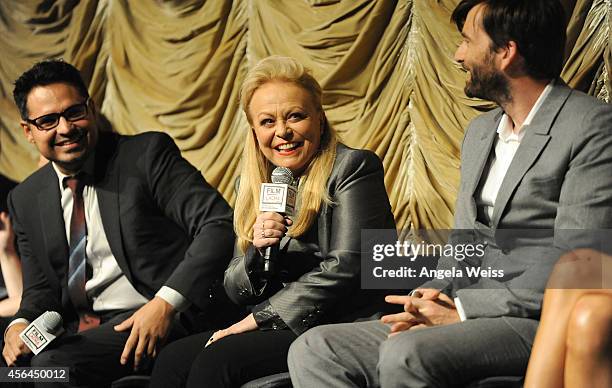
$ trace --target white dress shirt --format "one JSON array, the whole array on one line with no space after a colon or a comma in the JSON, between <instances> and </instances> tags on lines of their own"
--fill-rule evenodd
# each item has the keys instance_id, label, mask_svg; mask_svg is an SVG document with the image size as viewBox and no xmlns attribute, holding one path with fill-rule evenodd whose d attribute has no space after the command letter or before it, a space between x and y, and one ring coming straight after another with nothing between
<instances>
[{"instance_id":1,"label":"white dress shirt","mask_svg":"<svg viewBox=\"0 0 612 388\"><path fill-rule=\"evenodd\" d=\"M543 91L530 111L523 124L517 131L513 131L514 126L511 118L505 112L503 115L498 126L497 131L498 135L495 141L494 152L489 163L489 167L484 184L479 185L479 192L476 193L476 203L479 208L479 214L484 214L487 219L482 221L490 222L492 218L496 199L504 178L519 146L525 134L525 128L529 125L546 98L551 93L553 82L551 81Z\"/></svg>"},{"instance_id":2,"label":"white dress shirt","mask_svg":"<svg viewBox=\"0 0 612 388\"><path fill-rule=\"evenodd\" d=\"M121 309L135 309L145 304L148 300L134 288L120 268L110 248L103 226L95 187L88 184L83 188L83 199L87 229L87 237L86 250L87 262L91 267L93 271L92 277L87 281L85 287L87 295L93 302L93 311L103 311ZM70 237L70 223L73 207L73 197L71 189L64 184L64 179L68 177L59 170L53 162L52 165L57 175L61 194L61 204L65 226L65 230L68 242ZM164 286L155 294L172 305L176 310L183 311L191 304L182 295L172 288ZM86 173L93 174L93 167L90 162L85 168Z\"/></svg>"}]
</instances>

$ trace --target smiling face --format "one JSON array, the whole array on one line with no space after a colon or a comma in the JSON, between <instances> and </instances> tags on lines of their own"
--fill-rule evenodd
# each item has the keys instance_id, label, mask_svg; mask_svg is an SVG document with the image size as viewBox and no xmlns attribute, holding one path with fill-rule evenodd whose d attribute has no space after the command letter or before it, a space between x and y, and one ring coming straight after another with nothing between
<instances>
[{"instance_id":1,"label":"smiling face","mask_svg":"<svg viewBox=\"0 0 612 388\"><path fill-rule=\"evenodd\" d=\"M250 122L256 137L259 148L263 154L273 165L289 168L295 177L300 176L307 167L319 148L322 134L324 118L322 111L316 106L312 95L305 89L295 83L279 81L272 81L264 84L255 90L250 101L248 109Z\"/></svg>"},{"instance_id":2,"label":"smiling face","mask_svg":"<svg viewBox=\"0 0 612 388\"><path fill-rule=\"evenodd\" d=\"M94 121L93 104L89 102L87 115L82 119L71 122L64 117L60 117L57 127L46 131L41 130L31 123L22 121L21 125L28 140L36 145L37 149L44 158L54 162L63 173L70 175L79 171L87 158L96 146L98 131ZM32 89L28 95L27 102L28 118L33 119L49 114L64 112L67 108L86 102L86 97L82 96L74 86L64 83L56 83L43 86L38 86Z\"/></svg>"},{"instance_id":3,"label":"smiling face","mask_svg":"<svg viewBox=\"0 0 612 388\"><path fill-rule=\"evenodd\" d=\"M496 66L497 54L492 48L493 42L482 26L482 15L485 5L479 4L471 9L467 15L461 34L463 39L455 54L455 60L461 64L463 68L469 72L464 91L468 97L474 97L502 103L510 96L508 82L504 75Z\"/></svg>"}]
</instances>

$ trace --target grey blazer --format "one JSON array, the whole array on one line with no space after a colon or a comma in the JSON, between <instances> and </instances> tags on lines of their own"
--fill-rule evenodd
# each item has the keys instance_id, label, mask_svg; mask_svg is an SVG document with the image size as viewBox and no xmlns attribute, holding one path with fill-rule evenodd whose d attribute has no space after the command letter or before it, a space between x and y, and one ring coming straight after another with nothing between
<instances>
[{"instance_id":1,"label":"grey blazer","mask_svg":"<svg viewBox=\"0 0 612 388\"><path fill-rule=\"evenodd\" d=\"M278 267L282 276L272 281L266 282L254 275L253 269L259 265L260 256L251 245L245 255L239 255L233 259L225 273L224 284L229 297L236 303L243 305L257 305L252 309L269 315L268 321L276 322L270 328L288 327L297 334L321 323L345 322L370 315L380 310L384 304L383 294L379 291L360 290L360 271L361 229L367 228L390 229L395 230L394 220L383 180L383 167L377 156L369 151L352 149L340 144L337 148L337 155L331 175L328 181L328 191L335 205L323 205L314 224L305 234L295 239L286 237L281 242Z\"/></svg>"},{"instance_id":2,"label":"grey blazer","mask_svg":"<svg viewBox=\"0 0 612 388\"><path fill-rule=\"evenodd\" d=\"M552 91L528 127L500 188L490 225L483 225L478 222L475 196L497 137L496 129L503 114L500 108L484 114L472 121L466 131L462 147L461 182L456 204L455 229L477 229L488 244L480 265L503 269L507 276L501 281L483 278L477 281L462 279L453 281L435 280L423 286L441 289L450 295L459 297L467 318L507 316L523 332L531 337L536 325L523 323L511 317L538 319L545 285L552 266L563 251L574 248L568 236L576 237L577 233L567 230L583 230L586 235L591 234L593 229L612 227L612 107L580 92L571 89L561 81L556 81ZM451 256L440 259L439 268L449 268L458 264ZM533 231L521 237L508 233L510 229L529 229Z\"/></svg>"}]
</instances>

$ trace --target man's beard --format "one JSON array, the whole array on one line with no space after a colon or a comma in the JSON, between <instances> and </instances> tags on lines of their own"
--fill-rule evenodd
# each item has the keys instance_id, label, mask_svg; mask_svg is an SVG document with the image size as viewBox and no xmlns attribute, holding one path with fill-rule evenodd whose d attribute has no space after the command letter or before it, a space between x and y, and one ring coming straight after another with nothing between
<instances>
[{"instance_id":1,"label":"man's beard","mask_svg":"<svg viewBox=\"0 0 612 388\"><path fill-rule=\"evenodd\" d=\"M509 85L508 81L501 73L494 69L491 61L487 57L484 64L476 65L469 69L472 78L467 82L464 91L467 96L473 98L479 98L495 102L500 105L511 100Z\"/></svg>"}]
</instances>

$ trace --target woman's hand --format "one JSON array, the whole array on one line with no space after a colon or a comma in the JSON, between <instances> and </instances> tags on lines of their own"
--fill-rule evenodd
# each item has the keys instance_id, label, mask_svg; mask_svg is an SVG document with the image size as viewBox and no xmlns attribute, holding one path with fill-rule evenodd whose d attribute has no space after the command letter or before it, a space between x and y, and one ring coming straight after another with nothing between
<instances>
[{"instance_id":1,"label":"woman's hand","mask_svg":"<svg viewBox=\"0 0 612 388\"><path fill-rule=\"evenodd\" d=\"M205 346L206 347L224 337L231 335L243 333L254 330L258 329L257 324L252 313L239 322L234 324L228 328L221 330L215 332L208 341Z\"/></svg>"},{"instance_id":2,"label":"woman's hand","mask_svg":"<svg viewBox=\"0 0 612 388\"><path fill-rule=\"evenodd\" d=\"M292 221L288 218L284 217L280 214L275 212L264 212L259 214L253 226L253 245L258 249L262 249L279 243L281 238L286 234L288 226L292 225Z\"/></svg>"}]
</instances>

